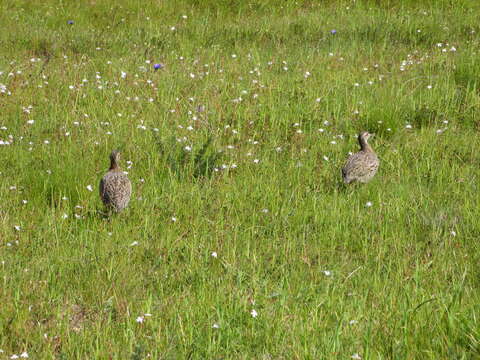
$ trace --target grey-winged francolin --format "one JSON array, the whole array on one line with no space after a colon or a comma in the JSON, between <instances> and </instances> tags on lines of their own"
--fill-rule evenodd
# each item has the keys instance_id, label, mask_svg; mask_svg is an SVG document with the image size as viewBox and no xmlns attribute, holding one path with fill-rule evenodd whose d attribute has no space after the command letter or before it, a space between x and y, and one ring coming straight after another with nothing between
<instances>
[{"instance_id":1,"label":"grey-winged francolin","mask_svg":"<svg viewBox=\"0 0 480 360\"><path fill-rule=\"evenodd\" d=\"M113 150L110 156L110 167L108 172L103 177L100 182L99 191L100 189L100 196L106 207L117 212L119 212L126 208L129 202L131 195L131 183L127 176L120 168L118 164L120 159L120 151Z\"/></svg>"},{"instance_id":2,"label":"grey-winged francolin","mask_svg":"<svg viewBox=\"0 0 480 360\"><path fill-rule=\"evenodd\" d=\"M380 161L370 145L369 146L368 139L374 135L364 131L359 134L358 139L361 149L360 151L350 156L342 169L342 173L343 179L346 184L356 181L363 183L366 183L372 179L376 173L378 169Z\"/></svg>"}]
</instances>

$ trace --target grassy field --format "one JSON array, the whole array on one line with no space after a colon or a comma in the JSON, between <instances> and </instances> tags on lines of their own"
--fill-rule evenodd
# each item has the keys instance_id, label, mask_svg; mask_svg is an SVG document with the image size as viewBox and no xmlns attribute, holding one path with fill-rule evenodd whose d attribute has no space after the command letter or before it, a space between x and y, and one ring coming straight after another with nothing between
<instances>
[{"instance_id":1,"label":"grassy field","mask_svg":"<svg viewBox=\"0 0 480 360\"><path fill-rule=\"evenodd\" d=\"M0 359L323 359L480 359L480 199L479 192L480 136L480 4L476 1L212 1L53 1L4 0L0 2L0 324ZM122 151L122 168L127 171L133 186L132 202L126 212L106 219L98 193L98 182L109 166L108 155L114 148ZM339 172L350 152L358 151L356 134L364 129L377 134L371 143L382 162L378 174L370 184L344 186Z\"/></svg>"}]
</instances>

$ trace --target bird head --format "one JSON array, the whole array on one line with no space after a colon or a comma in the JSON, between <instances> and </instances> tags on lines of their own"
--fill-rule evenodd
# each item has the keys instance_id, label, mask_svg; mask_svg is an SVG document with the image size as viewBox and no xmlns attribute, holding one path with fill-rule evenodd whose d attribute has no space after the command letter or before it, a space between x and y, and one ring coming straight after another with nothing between
<instances>
[{"instance_id":1,"label":"bird head","mask_svg":"<svg viewBox=\"0 0 480 360\"><path fill-rule=\"evenodd\" d=\"M118 164L120 160L120 152L117 150L113 150L111 154L110 155L110 170L118 168Z\"/></svg>"},{"instance_id":2,"label":"bird head","mask_svg":"<svg viewBox=\"0 0 480 360\"><path fill-rule=\"evenodd\" d=\"M363 131L358 135L358 139L360 146L362 150L371 150L371 148L369 144L368 143L368 139L372 138L375 135L366 131Z\"/></svg>"},{"instance_id":3,"label":"bird head","mask_svg":"<svg viewBox=\"0 0 480 360\"><path fill-rule=\"evenodd\" d=\"M361 139L365 140L366 143L370 138L373 138L375 134L367 132L368 131L364 131L359 134L359 140Z\"/></svg>"}]
</instances>

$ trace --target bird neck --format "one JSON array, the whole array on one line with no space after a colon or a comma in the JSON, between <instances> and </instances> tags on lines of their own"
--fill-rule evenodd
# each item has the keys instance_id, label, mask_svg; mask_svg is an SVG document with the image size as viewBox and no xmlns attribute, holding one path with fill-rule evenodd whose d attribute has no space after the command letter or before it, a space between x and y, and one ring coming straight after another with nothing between
<instances>
[{"instance_id":1,"label":"bird neck","mask_svg":"<svg viewBox=\"0 0 480 360\"><path fill-rule=\"evenodd\" d=\"M362 151L373 151L370 145L368 144L367 140L362 137L359 137L359 141L360 145Z\"/></svg>"},{"instance_id":2,"label":"bird neck","mask_svg":"<svg viewBox=\"0 0 480 360\"><path fill-rule=\"evenodd\" d=\"M110 166L109 170L112 171L119 171L120 169L115 159L111 159Z\"/></svg>"}]
</instances>

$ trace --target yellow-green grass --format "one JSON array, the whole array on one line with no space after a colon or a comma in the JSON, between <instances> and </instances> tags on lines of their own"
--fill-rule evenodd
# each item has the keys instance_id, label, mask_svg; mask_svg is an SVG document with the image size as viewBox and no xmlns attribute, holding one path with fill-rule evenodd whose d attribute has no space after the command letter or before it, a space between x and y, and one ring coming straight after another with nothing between
<instances>
[{"instance_id":1,"label":"yellow-green grass","mask_svg":"<svg viewBox=\"0 0 480 360\"><path fill-rule=\"evenodd\" d=\"M479 179L480 47L477 1L333 2L295 1L52 1L5 0L0 2L0 85L0 141L0 182L0 360L23 355L35 359L352 359L475 359L480 357ZM118 148L133 185L132 201L125 212L106 219L98 193L98 182L108 167L108 154ZM381 161L379 172L369 184L344 186L339 172L349 152L357 151L356 134L364 129L377 134L371 142ZM155 72L154 63L165 64Z\"/></svg>"}]
</instances>

